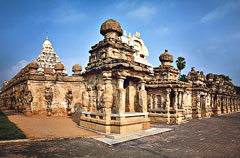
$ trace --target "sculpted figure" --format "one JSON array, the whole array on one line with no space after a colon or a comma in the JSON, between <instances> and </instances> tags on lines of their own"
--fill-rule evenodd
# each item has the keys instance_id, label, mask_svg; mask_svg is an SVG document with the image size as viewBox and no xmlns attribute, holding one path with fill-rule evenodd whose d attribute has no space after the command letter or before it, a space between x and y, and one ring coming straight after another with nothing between
<instances>
[{"instance_id":1,"label":"sculpted figure","mask_svg":"<svg viewBox=\"0 0 240 158\"><path fill-rule=\"evenodd\" d=\"M52 108L51 107L53 99L53 93L51 89L50 88L46 88L45 90L45 94L44 97L45 95L46 105L47 105L46 110L48 111L48 115L51 115Z\"/></svg>"},{"instance_id":2,"label":"sculpted figure","mask_svg":"<svg viewBox=\"0 0 240 158\"><path fill-rule=\"evenodd\" d=\"M69 115L71 113L71 109L70 105L72 104L73 98L72 91L69 90L65 96L65 97L67 104L67 109Z\"/></svg>"},{"instance_id":3,"label":"sculpted figure","mask_svg":"<svg viewBox=\"0 0 240 158\"><path fill-rule=\"evenodd\" d=\"M106 89L103 93L102 97L102 101L105 108L111 108L113 103L113 99L112 90L108 89Z\"/></svg>"},{"instance_id":4,"label":"sculpted figure","mask_svg":"<svg viewBox=\"0 0 240 158\"><path fill-rule=\"evenodd\" d=\"M89 103L89 94L87 90L86 90L84 91L83 91L82 95L82 99L83 105L82 103L83 107L88 107Z\"/></svg>"},{"instance_id":5,"label":"sculpted figure","mask_svg":"<svg viewBox=\"0 0 240 158\"><path fill-rule=\"evenodd\" d=\"M31 104L33 100L33 97L31 91L27 91L25 94L26 110L31 110Z\"/></svg>"}]
</instances>

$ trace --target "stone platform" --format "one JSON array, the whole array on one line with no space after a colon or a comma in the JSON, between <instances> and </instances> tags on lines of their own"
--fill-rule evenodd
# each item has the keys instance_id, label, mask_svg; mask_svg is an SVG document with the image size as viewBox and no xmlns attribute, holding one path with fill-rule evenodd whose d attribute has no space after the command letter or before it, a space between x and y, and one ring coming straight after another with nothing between
<instances>
[{"instance_id":1,"label":"stone platform","mask_svg":"<svg viewBox=\"0 0 240 158\"><path fill-rule=\"evenodd\" d=\"M100 138L102 137L97 138L93 138L99 141L103 142L110 145L118 144L120 143L129 141L137 139L148 136L152 136L153 135L162 133L174 130L170 128L150 128L150 129L138 131L137 132L133 132L124 134L110 134L108 135L104 134L105 136L105 138Z\"/></svg>"}]
</instances>

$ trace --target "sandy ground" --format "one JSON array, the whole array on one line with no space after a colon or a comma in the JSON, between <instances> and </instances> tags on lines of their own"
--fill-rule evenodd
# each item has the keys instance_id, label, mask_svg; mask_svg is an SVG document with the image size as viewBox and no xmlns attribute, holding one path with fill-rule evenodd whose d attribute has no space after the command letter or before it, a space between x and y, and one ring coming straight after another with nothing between
<instances>
[{"instance_id":1,"label":"sandy ground","mask_svg":"<svg viewBox=\"0 0 240 158\"><path fill-rule=\"evenodd\" d=\"M9 120L17 125L24 133L27 137L28 138L52 138L73 137L92 137L99 136L99 135L95 133L78 127L77 123L73 120L75 119L76 121L77 117L76 116L71 118L67 117L53 116L33 116L29 117L22 114L19 114L12 111L2 109L3 112L8 116Z\"/></svg>"}]
</instances>

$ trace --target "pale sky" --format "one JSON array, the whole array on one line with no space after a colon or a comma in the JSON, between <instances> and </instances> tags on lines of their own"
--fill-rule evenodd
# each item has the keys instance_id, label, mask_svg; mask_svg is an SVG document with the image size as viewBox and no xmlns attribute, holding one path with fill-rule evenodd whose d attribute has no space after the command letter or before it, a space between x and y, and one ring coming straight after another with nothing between
<instances>
[{"instance_id":1,"label":"pale sky","mask_svg":"<svg viewBox=\"0 0 240 158\"><path fill-rule=\"evenodd\" d=\"M143 40L149 51L149 57L146 59L156 67L160 65L158 57L166 48L174 57L174 61L173 65L176 67L175 61L179 55L186 58L186 68L181 72L187 74L193 66L198 71L203 71L205 75L209 73L229 75L232 79L234 84L240 86L240 1L236 0L131 0L91 0L21 0L0 0L0 82L11 79L20 69L33 60L36 60L47 32L54 49L67 68L68 74L72 74L71 67L75 64L80 64L84 67L87 65L90 48L103 38L100 32L100 27L103 22L111 18L117 20L121 25L122 29L133 34L140 31Z\"/></svg>"}]
</instances>

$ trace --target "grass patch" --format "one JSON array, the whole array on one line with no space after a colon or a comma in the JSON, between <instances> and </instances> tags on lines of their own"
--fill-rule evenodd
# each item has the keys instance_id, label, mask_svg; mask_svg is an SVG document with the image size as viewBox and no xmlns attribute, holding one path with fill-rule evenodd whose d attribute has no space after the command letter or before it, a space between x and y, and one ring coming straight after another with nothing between
<instances>
[{"instance_id":1,"label":"grass patch","mask_svg":"<svg viewBox=\"0 0 240 158\"><path fill-rule=\"evenodd\" d=\"M0 140L4 140L21 139L25 139L26 137L22 131L13 123L12 123L2 111L0 111Z\"/></svg>"}]
</instances>

